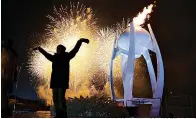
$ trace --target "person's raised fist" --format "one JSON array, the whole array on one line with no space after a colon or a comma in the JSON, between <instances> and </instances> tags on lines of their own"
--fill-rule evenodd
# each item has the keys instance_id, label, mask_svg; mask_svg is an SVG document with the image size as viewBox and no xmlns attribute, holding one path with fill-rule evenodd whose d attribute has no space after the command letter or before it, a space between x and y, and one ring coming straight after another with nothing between
<instances>
[{"instance_id":1,"label":"person's raised fist","mask_svg":"<svg viewBox=\"0 0 196 119\"><path fill-rule=\"evenodd\" d=\"M81 42L84 42L88 44L90 41L88 39L84 38L80 38Z\"/></svg>"}]
</instances>

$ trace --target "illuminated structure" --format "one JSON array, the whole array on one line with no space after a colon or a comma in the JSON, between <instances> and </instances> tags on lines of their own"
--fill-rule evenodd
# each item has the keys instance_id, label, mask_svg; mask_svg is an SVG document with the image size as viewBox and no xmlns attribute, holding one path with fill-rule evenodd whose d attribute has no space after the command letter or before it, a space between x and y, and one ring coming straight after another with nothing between
<instances>
[{"instance_id":1,"label":"illuminated structure","mask_svg":"<svg viewBox=\"0 0 196 119\"><path fill-rule=\"evenodd\" d=\"M150 115L152 117L158 117L160 109L164 83L164 71L162 57L156 40L152 30L150 24L148 24L148 28L150 32L150 34L144 29L140 26L135 25L133 21L127 29L121 34L119 38L118 37L118 33L116 33L116 35L114 43L113 51L110 68L110 83L112 95L112 99L119 101L123 101L124 102L124 106L129 107L133 107L137 105L137 101L141 102L142 100L143 104L152 104ZM152 87L153 97L152 99L148 98L136 98L132 95L134 71L134 63L135 59L139 58L142 54L143 55L145 60L146 61ZM122 78L124 90L124 98L122 99L117 99L115 98L113 82L113 61L118 55L122 55ZM154 68L151 60L148 49L156 53L157 63L157 76L156 78Z\"/></svg>"}]
</instances>

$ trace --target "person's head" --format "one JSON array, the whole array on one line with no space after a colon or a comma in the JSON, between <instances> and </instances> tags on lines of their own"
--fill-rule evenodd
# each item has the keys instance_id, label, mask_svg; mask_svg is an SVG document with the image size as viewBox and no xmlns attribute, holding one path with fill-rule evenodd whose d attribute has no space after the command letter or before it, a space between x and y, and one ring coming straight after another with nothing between
<instances>
[{"instance_id":1,"label":"person's head","mask_svg":"<svg viewBox=\"0 0 196 119\"><path fill-rule=\"evenodd\" d=\"M58 44L56 51L57 49L57 54L61 54L61 53L65 52L66 48L66 47L60 44L59 46Z\"/></svg>"}]
</instances>

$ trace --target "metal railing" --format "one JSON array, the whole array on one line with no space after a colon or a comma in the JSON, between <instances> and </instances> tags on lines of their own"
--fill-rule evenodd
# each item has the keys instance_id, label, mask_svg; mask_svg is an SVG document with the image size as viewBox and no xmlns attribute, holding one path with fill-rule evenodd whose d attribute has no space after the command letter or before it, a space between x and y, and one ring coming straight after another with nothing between
<instances>
[{"instance_id":1,"label":"metal railing","mask_svg":"<svg viewBox=\"0 0 196 119\"><path fill-rule=\"evenodd\" d=\"M162 98L133 98L133 100L128 100L126 101L126 105L127 105L129 101L131 101L133 105L134 106L145 104L149 104L147 105L152 104L153 104L153 100L160 100L160 104L162 102ZM163 114L163 107L164 106L160 105L160 118ZM134 105L133 103L134 101L135 103Z\"/></svg>"}]
</instances>

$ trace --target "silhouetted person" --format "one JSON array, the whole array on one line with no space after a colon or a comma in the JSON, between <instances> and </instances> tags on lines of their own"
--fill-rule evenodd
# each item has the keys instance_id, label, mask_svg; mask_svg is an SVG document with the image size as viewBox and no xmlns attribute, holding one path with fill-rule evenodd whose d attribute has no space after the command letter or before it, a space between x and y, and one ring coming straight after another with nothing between
<instances>
[{"instance_id":1,"label":"silhouetted person","mask_svg":"<svg viewBox=\"0 0 196 119\"><path fill-rule=\"evenodd\" d=\"M3 118L8 117L12 116L11 115L12 110L11 109L9 106L9 100L8 93L12 93L13 85L14 81L16 80L17 72L17 54L15 50L13 49L14 41L13 39L9 38L10 39L3 40L1 50L1 69L1 113Z\"/></svg>"},{"instance_id":2,"label":"silhouetted person","mask_svg":"<svg viewBox=\"0 0 196 119\"><path fill-rule=\"evenodd\" d=\"M77 43L73 49L73 50L68 53L69 52L65 52L66 48L62 45L58 45L56 50L58 52L53 55L50 54L40 47L35 48L34 50L39 50L46 58L52 62L52 71L51 75L50 88L52 89L54 106L56 111L56 117L67 117L66 102L65 97L66 89L70 88L69 87L69 63L72 58L74 58L74 57L79 50L80 46L81 46L82 42L89 43L89 41L90 40L81 38Z\"/></svg>"}]
</instances>

